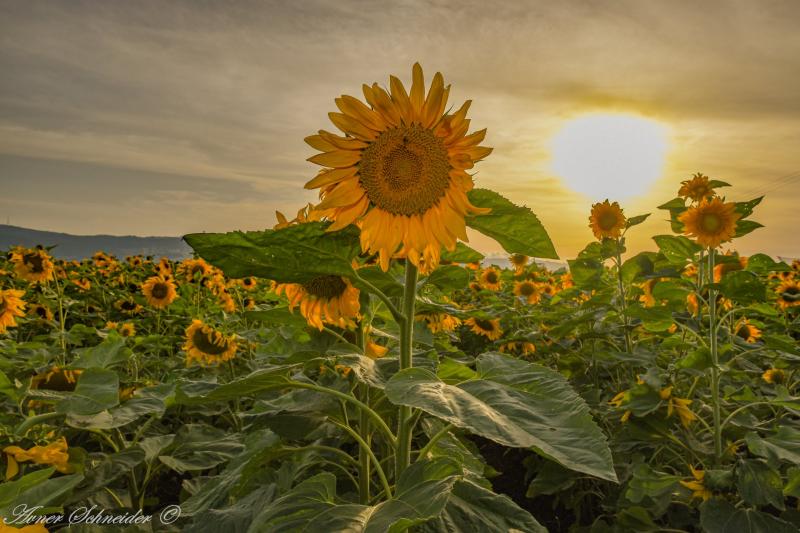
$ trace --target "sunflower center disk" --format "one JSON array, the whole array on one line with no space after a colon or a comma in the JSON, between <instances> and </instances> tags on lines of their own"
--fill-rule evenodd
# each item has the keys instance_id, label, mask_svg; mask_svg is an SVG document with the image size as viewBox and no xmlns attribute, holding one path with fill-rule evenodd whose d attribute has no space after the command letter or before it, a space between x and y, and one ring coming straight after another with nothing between
<instances>
[{"instance_id":1,"label":"sunflower center disk","mask_svg":"<svg viewBox=\"0 0 800 533\"><path fill-rule=\"evenodd\" d=\"M345 293L347 286L341 277L333 275L319 276L302 285L309 294L318 298L331 300L338 297Z\"/></svg>"},{"instance_id":2,"label":"sunflower center disk","mask_svg":"<svg viewBox=\"0 0 800 533\"><path fill-rule=\"evenodd\" d=\"M157 283L153 286L151 294L153 298L158 299L163 299L167 296L168 292L168 288L166 284L162 283Z\"/></svg>"},{"instance_id":3,"label":"sunflower center disk","mask_svg":"<svg viewBox=\"0 0 800 533\"><path fill-rule=\"evenodd\" d=\"M409 216L424 213L436 204L445 194L450 182L449 173L451 169L448 159L448 152L442 141L429 130L415 125L386 130L363 151L359 168L360 182L371 202L378 207L393 214Z\"/></svg>"},{"instance_id":4,"label":"sunflower center disk","mask_svg":"<svg viewBox=\"0 0 800 533\"><path fill-rule=\"evenodd\" d=\"M702 223L703 229L709 232L714 232L718 230L721 225L721 221L719 217L715 214L706 214L703 218Z\"/></svg>"},{"instance_id":5,"label":"sunflower center disk","mask_svg":"<svg viewBox=\"0 0 800 533\"><path fill-rule=\"evenodd\" d=\"M493 284L497 283L498 279L498 278L497 274L493 272L489 272L488 274L487 272L486 278L487 282Z\"/></svg>"},{"instance_id":6,"label":"sunflower center disk","mask_svg":"<svg viewBox=\"0 0 800 533\"><path fill-rule=\"evenodd\" d=\"M216 344L212 342L211 337L214 337L214 340L219 340L220 335L216 332L204 333L202 329L198 329L194 334L192 338L193 344L202 352L209 355L219 355L225 352L228 347L227 341L224 341L220 344Z\"/></svg>"},{"instance_id":7,"label":"sunflower center disk","mask_svg":"<svg viewBox=\"0 0 800 533\"><path fill-rule=\"evenodd\" d=\"M25 254L23 257L23 263L29 266L32 272L39 273L43 271L43 260L38 254L32 253L34 254Z\"/></svg>"},{"instance_id":8,"label":"sunflower center disk","mask_svg":"<svg viewBox=\"0 0 800 533\"><path fill-rule=\"evenodd\" d=\"M481 330L486 331L492 331L494 330L494 326L492 322L488 320L484 319L476 319L475 322L476 324Z\"/></svg>"},{"instance_id":9,"label":"sunflower center disk","mask_svg":"<svg viewBox=\"0 0 800 533\"><path fill-rule=\"evenodd\" d=\"M606 212L601 215L598 222L599 226L604 230L608 231L614 228L617 222L617 217L614 213Z\"/></svg>"},{"instance_id":10,"label":"sunflower center disk","mask_svg":"<svg viewBox=\"0 0 800 533\"><path fill-rule=\"evenodd\" d=\"M520 293L524 296L529 296L533 295L535 291L535 287L531 284L525 283L527 284L522 284L520 288Z\"/></svg>"}]
</instances>

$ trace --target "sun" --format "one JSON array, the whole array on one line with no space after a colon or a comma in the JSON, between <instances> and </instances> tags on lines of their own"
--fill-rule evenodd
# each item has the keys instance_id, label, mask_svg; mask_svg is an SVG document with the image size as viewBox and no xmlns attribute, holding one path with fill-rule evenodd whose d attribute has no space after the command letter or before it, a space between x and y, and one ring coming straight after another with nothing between
<instances>
[{"instance_id":1,"label":"sun","mask_svg":"<svg viewBox=\"0 0 800 533\"><path fill-rule=\"evenodd\" d=\"M552 169L556 175L562 178L568 187L587 196L593 200L602 200L606 198L623 199L643 194L661 176L668 147L668 132L665 126L653 120L626 114L593 114L574 119L564 125L551 140Z\"/></svg>"}]
</instances>

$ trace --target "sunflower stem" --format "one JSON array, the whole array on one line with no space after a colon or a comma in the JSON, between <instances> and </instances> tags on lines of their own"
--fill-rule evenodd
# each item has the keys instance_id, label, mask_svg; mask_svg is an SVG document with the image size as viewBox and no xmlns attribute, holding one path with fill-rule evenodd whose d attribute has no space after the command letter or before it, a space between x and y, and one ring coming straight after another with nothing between
<instances>
[{"instance_id":1,"label":"sunflower stem","mask_svg":"<svg viewBox=\"0 0 800 533\"><path fill-rule=\"evenodd\" d=\"M617 272L617 276L620 304L620 308L622 315L623 329L626 348L628 353L633 353L633 345L630 332L629 320L626 311L626 296L623 279L622 270L622 261L620 249L621 245L620 240L616 238L616 244L615 248L616 254Z\"/></svg>"},{"instance_id":2,"label":"sunflower stem","mask_svg":"<svg viewBox=\"0 0 800 533\"><path fill-rule=\"evenodd\" d=\"M711 354L711 397L713 413L713 424L715 459L715 464L720 465L722 454L722 437L721 433L722 429L720 408L719 387L719 365L717 340L716 291L713 287L714 279L714 270L715 256L714 249L710 248L708 252L708 268L709 298L709 346Z\"/></svg>"},{"instance_id":3,"label":"sunflower stem","mask_svg":"<svg viewBox=\"0 0 800 533\"><path fill-rule=\"evenodd\" d=\"M400 371L412 367L412 353L414 314L417 287L418 273L418 268L407 259L406 264L404 292L402 306L402 315L405 319L400 324L401 335L400 340ZM413 429L408 422L412 416L412 408L407 406L401 406L399 410L398 425L398 443L396 461L396 474L398 478L410 464Z\"/></svg>"}]
</instances>

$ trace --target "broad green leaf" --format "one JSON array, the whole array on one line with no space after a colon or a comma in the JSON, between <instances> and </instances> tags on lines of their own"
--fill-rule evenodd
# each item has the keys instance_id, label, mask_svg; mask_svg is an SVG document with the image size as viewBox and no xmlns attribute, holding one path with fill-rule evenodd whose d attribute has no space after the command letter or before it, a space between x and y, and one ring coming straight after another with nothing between
<instances>
[{"instance_id":1,"label":"broad green leaf","mask_svg":"<svg viewBox=\"0 0 800 533\"><path fill-rule=\"evenodd\" d=\"M0 371L0 393L9 397L12 401L17 402L18 395L16 389L12 383L8 378L4 372Z\"/></svg>"},{"instance_id":2,"label":"broad green leaf","mask_svg":"<svg viewBox=\"0 0 800 533\"><path fill-rule=\"evenodd\" d=\"M644 307L639 304L634 304L625 309L625 314L631 317L639 319L643 322L645 329L656 332L662 331L666 331L673 325L672 311L667 307Z\"/></svg>"},{"instance_id":3,"label":"broad green leaf","mask_svg":"<svg viewBox=\"0 0 800 533\"><path fill-rule=\"evenodd\" d=\"M763 302L766 298L766 287L755 273L743 270L730 272L722 278L720 285L721 291L723 295L738 303L745 304L756 302Z\"/></svg>"},{"instance_id":4,"label":"broad green leaf","mask_svg":"<svg viewBox=\"0 0 800 533\"><path fill-rule=\"evenodd\" d=\"M535 478L531 481L526 492L526 498L534 498L541 495L552 495L567 490L575 484L579 475L577 473L565 468L556 462L547 460L542 460L542 464L537 467Z\"/></svg>"},{"instance_id":5,"label":"broad green leaf","mask_svg":"<svg viewBox=\"0 0 800 533\"><path fill-rule=\"evenodd\" d=\"M765 438L761 438L756 432L750 432L745 436L745 440L751 453L764 458L768 460L773 466L777 466L780 460L788 461L796 466L800 466L800 431L789 426L780 426L774 434Z\"/></svg>"},{"instance_id":6,"label":"broad green leaf","mask_svg":"<svg viewBox=\"0 0 800 533\"><path fill-rule=\"evenodd\" d=\"M75 391L59 402L55 407L56 412L71 415L83 416L96 414L115 406L119 404L119 378L115 371L95 368L89 368L82 373L78 379Z\"/></svg>"},{"instance_id":7,"label":"broad green leaf","mask_svg":"<svg viewBox=\"0 0 800 533\"><path fill-rule=\"evenodd\" d=\"M567 261L571 275L576 286L580 288L590 289L594 289L600 286L604 269L603 265L598 259L576 259Z\"/></svg>"},{"instance_id":8,"label":"broad green leaf","mask_svg":"<svg viewBox=\"0 0 800 533\"><path fill-rule=\"evenodd\" d=\"M510 532L547 533L547 529L537 522L532 515L518 506L507 496L497 494L469 480L462 480L455 483L448 501L440 517L420 526L417 530L423 533L446 532Z\"/></svg>"},{"instance_id":9,"label":"broad green leaf","mask_svg":"<svg viewBox=\"0 0 800 533\"><path fill-rule=\"evenodd\" d=\"M737 486L739 493L744 501L754 506L770 504L779 509L784 509L783 485L780 474L761 460L744 460L739 462L736 469Z\"/></svg>"},{"instance_id":10,"label":"broad green leaf","mask_svg":"<svg viewBox=\"0 0 800 533\"><path fill-rule=\"evenodd\" d=\"M658 254L654 252L642 252L623 262L622 269L622 277L625 282L630 283L639 277L652 275L655 271L655 264Z\"/></svg>"},{"instance_id":11,"label":"broad green leaf","mask_svg":"<svg viewBox=\"0 0 800 533\"><path fill-rule=\"evenodd\" d=\"M796 527L771 515L747 508L737 508L727 500L714 498L701 504L700 523L706 533L797 533Z\"/></svg>"},{"instance_id":12,"label":"broad green leaf","mask_svg":"<svg viewBox=\"0 0 800 533\"><path fill-rule=\"evenodd\" d=\"M768 255L759 253L751 256L748 259L746 270L762 274L767 274L771 272L781 272L790 271L791 267L784 262L776 262Z\"/></svg>"},{"instance_id":13,"label":"broad green leaf","mask_svg":"<svg viewBox=\"0 0 800 533\"><path fill-rule=\"evenodd\" d=\"M787 470L787 482L784 488L783 492L785 496L792 496L796 498L800 498L800 467L792 467Z\"/></svg>"},{"instance_id":14,"label":"broad green leaf","mask_svg":"<svg viewBox=\"0 0 800 533\"><path fill-rule=\"evenodd\" d=\"M218 401L229 400L258 393L263 391L287 386L289 379L287 376L292 367L283 365L255 371L247 376L218 387L214 390L207 393L205 399L209 401Z\"/></svg>"},{"instance_id":15,"label":"broad green leaf","mask_svg":"<svg viewBox=\"0 0 800 533\"><path fill-rule=\"evenodd\" d=\"M700 347L690 352L684 357L676 362L676 368L690 368L696 370L704 370L710 368L712 363L711 354L708 348Z\"/></svg>"},{"instance_id":16,"label":"broad green leaf","mask_svg":"<svg viewBox=\"0 0 800 533\"><path fill-rule=\"evenodd\" d=\"M72 368L79 368L83 369L90 368L109 368L120 364L126 362L131 355L131 350L126 347L124 338L114 331L111 331L105 339L99 345L92 347L78 350L78 359L69 365Z\"/></svg>"},{"instance_id":17,"label":"broad green leaf","mask_svg":"<svg viewBox=\"0 0 800 533\"><path fill-rule=\"evenodd\" d=\"M401 297L405 291L402 282L402 274L398 277L393 276L394 268L385 273L379 266L369 266L358 269L358 278L352 278L353 285L365 291L370 291L371 287L363 282L367 282L388 296L393 297Z\"/></svg>"},{"instance_id":18,"label":"broad green leaf","mask_svg":"<svg viewBox=\"0 0 800 533\"><path fill-rule=\"evenodd\" d=\"M746 235L759 228L764 227L763 225L755 221L749 220L739 220L736 224L736 232L733 238L738 238Z\"/></svg>"},{"instance_id":19,"label":"broad green leaf","mask_svg":"<svg viewBox=\"0 0 800 533\"><path fill-rule=\"evenodd\" d=\"M314 517L303 531L343 531L365 533L399 533L439 516L447 503L454 483L458 480L461 470L455 462L447 459L440 458L430 461L419 461L413 464L401 475L394 497L375 506L367 506L354 504L334 506Z\"/></svg>"},{"instance_id":20,"label":"broad green leaf","mask_svg":"<svg viewBox=\"0 0 800 533\"><path fill-rule=\"evenodd\" d=\"M735 202L735 206L736 212L740 214L742 219L746 218L752 213L754 208L762 202L764 196L762 196L751 200L743 202Z\"/></svg>"},{"instance_id":21,"label":"broad green leaf","mask_svg":"<svg viewBox=\"0 0 800 533\"><path fill-rule=\"evenodd\" d=\"M305 480L279 498L270 503L253 521L249 528L247 533L284 533L303 531L310 521L335 505L336 485L336 478L332 473L323 472Z\"/></svg>"},{"instance_id":22,"label":"broad green leaf","mask_svg":"<svg viewBox=\"0 0 800 533\"><path fill-rule=\"evenodd\" d=\"M387 396L394 404L415 407L455 425L504 445L513 447L532 448L568 468L616 482L611 455L604 435L592 419L587 405L574 391L562 375L544 367L494 353L487 353L477 358L477 371L480 378L450 386L428 370L417 368L406 369L394 375L389 381L385 390Z\"/></svg>"},{"instance_id":23,"label":"broad green leaf","mask_svg":"<svg viewBox=\"0 0 800 533\"><path fill-rule=\"evenodd\" d=\"M441 260L456 263L472 263L481 261L484 257L484 255L468 246L464 243L459 241L453 251L442 250L441 255Z\"/></svg>"},{"instance_id":24,"label":"broad green leaf","mask_svg":"<svg viewBox=\"0 0 800 533\"><path fill-rule=\"evenodd\" d=\"M653 237L661 252L671 263L680 265L684 264L691 259L703 248L688 238L683 236L663 235Z\"/></svg>"},{"instance_id":25,"label":"broad green leaf","mask_svg":"<svg viewBox=\"0 0 800 533\"><path fill-rule=\"evenodd\" d=\"M227 431L203 424L184 424L178 431L173 442L174 447L170 449L164 454L158 456L159 461L179 473L209 469L227 461L242 451L243 447L240 434L231 434Z\"/></svg>"},{"instance_id":26,"label":"broad green leaf","mask_svg":"<svg viewBox=\"0 0 800 533\"><path fill-rule=\"evenodd\" d=\"M200 257L223 270L228 277L237 278L256 276L281 282L302 283L323 275L338 275L349 277L354 273L350 262L360 251L358 229L352 226L333 232L326 232L327 223L311 222L281 229L256 232L204 233L185 235L184 239Z\"/></svg>"},{"instance_id":27,"label":"broad green leaf","mask_svg":"<svg viewBox=\"0 0 800 533\"><path fill-rule=\"evenodd\" d=\"M625 228L627 229L634 226L638 225L644 222L650 215L649 213L642 215L634 216L627 219Z\"/></svg>"},{"instance_id":28,"label":"broad green leaf","mask_svg":"<svg viewBox=\"0 0 800 533\"><path fill-rule=\"evenodd\" d=\"M40 512L45 513L60 506L67 498L71 492L85 477L80 474L71 474L49 478L55 469L49 468L44 470L30 473L16 481L0 484L0 517L6 517L13 516L13 509L23 504L29 508L41 506Z\"/></svg>"},{"instance_id":29,"label":"broad green leaf","mask_svg":"<svg viewBox=\"0 0 800 533\"><path fill-rule=\"evenodd\" d=\"M97 491L126 475L145 460L145 453L139 446L133 446L118 453L107 455L94 467L86 471L84 481L74 489L65 504L77 503L85 500Z\"/></svg>"},{"instance_id":30,"label":"broad green leaf","mask_svg":"<svg viewBox=\"0 0 800 533\"><path fill-rule=\"evenodd\" d=\"M669 495L678 484L682 477L668 474L654 470L648 465L643 463L636 466L633 471L633 476L629 482L625 495L628 500L634 503L640 503L646 496L655 500L665 495Z\"/></svg>"},{"instance_id":31,"label":"broad green leaf","mask_svg":"<svg viewBox=\"0 0 800 533\"><path fill-rule=\"evenodd\" d=\"M467 216L466 221L468 226L494 239L509 253L517 253L540 258L559 259L555 249L545 229L537 217L529 208L517 206L494 191L483 189L474 189L468 193L469 202L478 207L491 208L491 212L484 215Z\"/></svg>"},{"instance_id":32,"label":"broad green leaf","mask_svg":"<svg viewBox=\"0 0 800 533\"><path fill-rule=\"evenodd\" d=\"M431 284L443 291L449 291L467 288L472 276L468 270L459 266L451 265L445 265L438 268L425 278L423 282Z\"/></svg>"},{"instance_id":33,"label":"broad green leaf","mask_svg":"<svg viewBox=\"0 0 800 533\"><path fill-rule=\"evenodd\" d=\"M296 328L302 329L306 327L307 322L296 308L294 313L286 306L280 306L269 309L257 311L248 311L244 313L246 320L256 321L275 326L289 325Z\"/></svg>"}]
</instances>

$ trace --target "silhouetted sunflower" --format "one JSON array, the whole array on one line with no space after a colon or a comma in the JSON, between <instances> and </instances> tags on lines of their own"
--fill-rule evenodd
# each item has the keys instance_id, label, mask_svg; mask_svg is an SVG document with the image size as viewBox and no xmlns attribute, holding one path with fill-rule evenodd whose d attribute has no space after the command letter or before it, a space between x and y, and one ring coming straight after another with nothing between
<instances>
[{"instance_id":1,"label":"silhouetted sunflower","mask_svg":"<svg viewBox=\"0 0 800 533\"><path fill-rule=\"evenodd\" d=\"M589 219L590 222L589 226L592 230L596 238L600 240L604 238L619 238L627 220L617 201L610 204L608 198L604 202L593 204L591 209L591 213Z\"/></svg>"}]
</instances>

